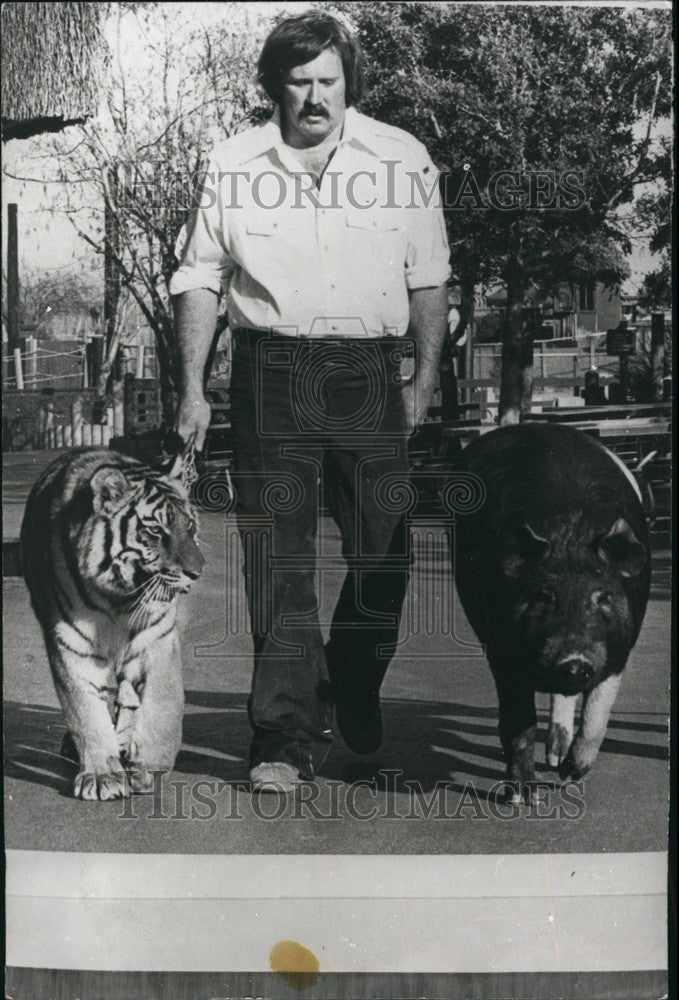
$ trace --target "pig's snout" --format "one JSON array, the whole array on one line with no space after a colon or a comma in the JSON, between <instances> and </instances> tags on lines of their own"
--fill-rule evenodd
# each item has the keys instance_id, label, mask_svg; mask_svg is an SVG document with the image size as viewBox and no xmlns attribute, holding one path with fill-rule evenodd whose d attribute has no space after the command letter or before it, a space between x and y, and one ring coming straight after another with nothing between
<instances>
[{"instance_id":1,"label":"pig's snout","mask_svg":"<svg viewBox=\"0 0 679 1000\"><path fill-rule=\"evenodd\" d=\"M556 666L556 675L565 688L575 691L580 691L586 688L591 682L595 673L595 669L592 663L583 656L569 656L559 662Z\"/></svg>"}]
</instances>

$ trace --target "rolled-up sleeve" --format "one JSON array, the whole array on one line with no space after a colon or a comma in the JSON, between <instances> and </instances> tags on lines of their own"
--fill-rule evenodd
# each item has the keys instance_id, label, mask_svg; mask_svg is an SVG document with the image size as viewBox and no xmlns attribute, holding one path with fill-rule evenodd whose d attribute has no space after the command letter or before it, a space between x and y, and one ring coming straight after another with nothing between
<instances>
[{"instance_id":1,"label":"rolled-up sleeve","mask_svg":"<svg viewBox=\"0 0 679 1000\"><path fill-rule=\"evenodd\" d=\"M220 193L220 168L212 160L203 172L195 194L195 201L186 226L186 237L181 248L178 268L171 278L169 292L174 296L189 290L205 288L218 293L227 290L233 264L229 255L228 244L224 231Z\"/></svg>"},{"instance_id":2,"label":"rolled-up sleeve","mask_svg":"<svg viewBox=\"0 0 679 1000\"><path fill-rule=\"evenodd\" d=\"M428 195L439 174L427 154L424 162L420 161L417 171L424 192L424 196L416 183L411 190L413 194L412 202L407 211L407 219L408 243L405 266L405 280L409 290L430 287L437 287L447 281L451 274L449 249L442 207L439 202L438 192L434 192L430 203L428 203Z\"/></svg>"}]
</instances>

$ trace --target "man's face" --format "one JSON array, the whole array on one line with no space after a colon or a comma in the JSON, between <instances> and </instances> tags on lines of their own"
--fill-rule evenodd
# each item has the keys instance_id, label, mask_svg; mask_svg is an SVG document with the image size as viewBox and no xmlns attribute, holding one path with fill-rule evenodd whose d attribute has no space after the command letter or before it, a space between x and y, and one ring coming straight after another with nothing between
<instances>
[{"instance_id":1,"label":"man's face","mask_svg":"<svg viewBox=\"0 0 679 1000\"><path fill-rule=\"evenodd\" d=\"M317 145L335 130L341 126L346 108L345 101L345 82L341 58L334 49L326 49L311 62L291 68L283 79L281 110L284 137L289 144L301 148Z\"/></svg>"}]
</instances>

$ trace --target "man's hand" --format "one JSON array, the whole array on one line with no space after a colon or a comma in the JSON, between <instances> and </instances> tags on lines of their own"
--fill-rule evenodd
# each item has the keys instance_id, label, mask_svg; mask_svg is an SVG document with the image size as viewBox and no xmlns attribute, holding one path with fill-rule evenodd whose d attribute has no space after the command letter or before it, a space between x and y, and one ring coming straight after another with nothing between
<instances>
[{"instance_id":1,"label":"man's hand","mask_svg":"<svg viewBox=\"0 0 679 1000\"><path fill-rule=\"evenodd\" d=\"M191 436L195 433L195 447L198 452L203 450L205 436L211 420L211 409L209 404L202 393L195 392L182 397L179 405L176 428L177 432L185 443L190 440Z\"/></svg>"}]
</instances>

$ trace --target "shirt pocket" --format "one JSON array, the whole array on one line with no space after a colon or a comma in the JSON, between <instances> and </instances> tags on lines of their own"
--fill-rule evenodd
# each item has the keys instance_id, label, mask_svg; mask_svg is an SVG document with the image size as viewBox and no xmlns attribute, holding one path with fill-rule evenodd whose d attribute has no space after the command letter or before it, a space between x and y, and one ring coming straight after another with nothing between
<instances>
[{"instance_id":1,"label":"shirt pocket","mask_svg":"<svg viewBox=\"0 0 679 1000\"><path fill-rule=\"evenodd\" d=\"M248 236L285 237L299 232L303 224L302 212L285 206L278 208L265 209L260 207L248 210L245 220L245 230Z\"/></svg>"},{"instance_id":2,"label":"shirt pocket","mask_svg":"<svg viewBox=\"0 0 679 1000\"><path fill-rule=\"evenodd\" d=\"M359 230L376 234L395 233L403 231L401 220L393 210L378 207L360 208L356 206L347 206L345 210L346 223L350 230Z\"/></svg>"},{"instance_id":3,"label":"shirt pocket","mask_svg":"<svg viewBox=\"0 0 679 1000\"><path fill-rule=\"evenodd\" d=\"M347 206L345 212L348 252L356 262L381 283L386 282L389 286L394 282L403 281L404 277L407 248L407 233L400 214L393 210L377 207L361 209L354 206Z\"/></svg>"}]
</instances>

